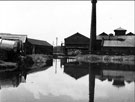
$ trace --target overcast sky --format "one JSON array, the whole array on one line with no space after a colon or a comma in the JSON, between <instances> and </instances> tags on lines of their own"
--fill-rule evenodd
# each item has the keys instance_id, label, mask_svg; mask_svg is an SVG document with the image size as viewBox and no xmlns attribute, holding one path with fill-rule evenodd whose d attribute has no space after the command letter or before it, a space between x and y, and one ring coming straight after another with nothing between
<instances>
[{"instance_id":1,"label":"overcast sky","mask_svg":"<svg viewBox=\"0 0 135 102\"><path fill-rule=\"evenodd\" d=\"M78 32L88 37L90 36L91 13L91 2L89 1L0 1L0 33L26 34L30 38L38 39L47 41L51 44L55 44L56 42L56 37L58 37L58 45L62 42L64 42L64 38L68 37L77 32ZM97 4L97 35L103 32L110 33L114 33L114 29L121 27L125 29L127 29L127 33L131 32L135 33L135 27L134 23L135 15L134 13L135 3L134 1L98 1Z\"/></svg>"}]
</instances>

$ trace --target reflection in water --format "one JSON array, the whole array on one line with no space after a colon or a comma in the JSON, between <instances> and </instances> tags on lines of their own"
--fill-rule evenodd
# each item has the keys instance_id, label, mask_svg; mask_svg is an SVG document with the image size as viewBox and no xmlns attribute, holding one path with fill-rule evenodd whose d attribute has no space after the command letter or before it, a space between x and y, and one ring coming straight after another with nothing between
<instances>
[{"instance_id":1,"label":"reflection in water","mask_svg":"<svg viewBox=\"0 0 135 102\"><path fill-rule=\"evenodd\" d=\"M13 87L18 87L20 83L25 83L26 81L26 79L27 75L33 73L45 70L49 68L51 65L52 67L52 60L48 60L47 63L48 64L41 68L36 68L32 69L22 68L22 66L19 66L19 68L13 71L4 71L0 72L0 89L4 88Z\"/></svg>"},{"instance_id":2,"label":"reflection in water","mask_svg":"<svg viewBox=\"0 0 135 102\"><path fill-rule=\"evenodd\" d=\"M4 88L13 87L18 87L21 82L23 82L21 83L25 82L26 78L26 74L22 72L14 71L12 72L1 72L0 75L0 89Z\"/></svg>"},{"instance_id":3,"label":"reflection in water","mask_svg":"<svg viewBox=\"0 0 135 102\"><path fill-rule=\"evenodd\" d=\"M57 60L53 60L53 67L52 65L52 61L45 66L41 68L28 69L18 70L7 72L0 72L0 102L33 102L45 102L43 101L52 102L89 102L102 102L108 102L108 100L110 100L109 102L124 102L122 101L130 102L134 102L134 88L133 84L135 80L135 65L134 63L124 64L125 65L118 63L92 63L78 62L74 59L61 59L61 62L58 58ZM7 96L8 100L4 100ZM16 96L18 97L16 100ZM14 89L11 88L14 87Z\"/></svg>"},{"instance_id":4,"label":"reflection in water","mask_svg":"<svg viewBox=\"0 0 135 102\"><path fill-rule=\"evenodd\" d=\"M95 72L96 68L94 68L94 64L92 63L90 63L89 66L89 102L94 102L94 98L95 88L95 78L96 72L95 74L96 70Z\"/></svg>"},{"instance_id":5,"label":"reflection in water","mask_svg":"<svg viewBox=\"0 0 135 102\"><path fill-rule=\"evenodd\" d=\"M86 63L74 62L69 62L71 63L66 63L64 66L64 72L72 77L76 79L78 79L88 74L89 72L88 65L90 64Z\"/></svg>"},{"instance_id":6,"label":"reflection in water","mask_svg":"<svg viewBox=\"0 0 135 102\"><path fill-rule=\"evenodd\" d=\"M135 82L135 62L127 63L129 64L124 64L124 65L120 63L90 63L80 62L74 61L64 60L64 63L62 63L64 66L64 72L72 77L76 79L78 79L88 74L89 74L89 102L94 102L95 88L95 80L96 78L102 81L103 81L107 80L111 82L112 81L113 81L112 85L118 88L124 87L125 86L125 82L129 83L134 82Z\"/></svg>"}]
</instances>

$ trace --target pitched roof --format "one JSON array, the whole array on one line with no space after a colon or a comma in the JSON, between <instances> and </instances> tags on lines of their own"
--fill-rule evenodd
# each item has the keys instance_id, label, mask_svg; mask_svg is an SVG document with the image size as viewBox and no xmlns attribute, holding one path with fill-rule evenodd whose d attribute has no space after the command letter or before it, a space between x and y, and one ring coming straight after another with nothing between
<instances>
[{"instance_id":1,"label":"pitched roof","mask_svg":"<svg viewBox=\"0 0 135 102\"><path fill-rule=\"evenodd\" d=\"M104 32L100 34L98 35L100 36L109 36Z\"/></svg>"},{"instance_id":2,"label":"pitched roof","mask_svg":"<svg viewBox=\"0 0 135 102\"><path fill-rule=\"evenodd\" d=\"M27 35L16 34L4 33L0 33L0 38L5 39L16 40L20 40L24 43L25 43L27 36Z\"/></svg>"},{"instance_id":3,"label":"pitched roof","mask_svg":"<svg viewBox=\"0 0 135 102\"><path fill-rule=\"evenodd\" d=\"M119 31L124 30L124 31L127 30L120 27L116 29L113 31L117 30L121 30Z\"/></svg>"},{"instance_id":4,"label":"pitched roof","mask_svg":"<svg viewBox=\"0 0 135 102\"><path fill-rule=\"evenodd\" d=\"M129 36L131 35L135 35L135 34L134 34L131 32L127 33L129 34L125 34Z\"/></svg>"},{"instance_id":5,"label":"pitched roof","mask_svg":"<svg viewBox=\"0 0 135 102\"><path fill-rule=\"evenodd\" d=\"M40 40L35 39L27 38L27 41L32 44L34 45L38 45L49 46L53 46L46 41Z\"/></svg>"},{"instance_id":6,"label":"pitched roof","mask_svg":"<svg viewBox=\"0 0 135 102\"><path fill-rule=\"evenodd\" d=\"M65 39L65 43L68 44L88 44L90 39L87 37L77 32L77 33L74 34L66 38Z\"/></svg>"},{"instance_id":7,"label":"pitched roof","mask_svg":"<svg viewBox=\"0 0 135 102\"><path fill-rule=\"evenodd\" d=\"M88 38L89 40L89 38L83 35L78 32L64 39L67 39L71 38L75 36L75 37L78 36L79 37L80 36L86 38Z\"/></svg>"}]
</instances>

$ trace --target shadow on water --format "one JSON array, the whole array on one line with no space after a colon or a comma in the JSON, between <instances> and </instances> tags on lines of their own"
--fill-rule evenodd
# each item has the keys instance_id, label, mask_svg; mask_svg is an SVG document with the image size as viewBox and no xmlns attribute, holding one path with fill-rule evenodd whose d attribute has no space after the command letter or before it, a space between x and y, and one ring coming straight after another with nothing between
<instances>
[{"instance_id":1,"label":"shadow on water","mask_svg":"<svg viewBox=\"0 0 135 102\"><path fill-rule=\"evenodd\" d=\"M65 73L77 80L87 75L89 75L89 102L94 102L95 88L95 79L98 79L102 81L109 80L107 81L112 82L112 86L119 88L124 87L125 87L125 82L129 83L134 82L135 82L135 62L127 63L128 64L114 63L93 63L79 62L75 60L71 59L61 59L61 66L64 66L64 73Z\"/></svg>"},{"instance_id":2,"label":"shadow on water","mask_svg":"<svg viewBox=\"0 0 135 102\"><path fill-rule=\"evenodd\" d=\"M25 83L26 81L27 75L33 73L46 70L51 67L53 63L52 64L53 60L49 60L45 63L47 64L41 67L40 66L38 67L39 66L33 67L31 65L31 68L27 68L24 64L20 64L15 70L11 71L7 70L3 71L3 70L1 71L0 69L0 89L10 87L18 87L20 83Z\"/></svg>"}]
</instances>

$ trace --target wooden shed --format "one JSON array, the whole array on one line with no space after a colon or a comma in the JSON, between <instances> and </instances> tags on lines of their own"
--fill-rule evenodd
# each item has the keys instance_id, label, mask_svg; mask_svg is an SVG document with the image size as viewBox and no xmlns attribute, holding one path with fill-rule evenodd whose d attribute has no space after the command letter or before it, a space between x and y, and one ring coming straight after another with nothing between
<instances>
[{"instance_id":1,"label":"wooden shed","mask_svg":"<svg viewBox=\"0 0 135 102\"><path fill-rule=\"evenodd\" d=\"M25 45L26 52L25 50L26 54L43 54L52 55L53 53L53 46L46 41L33 39L29 38L28 37Z\"/></svg>"}]
</instances>

